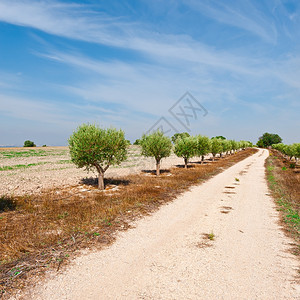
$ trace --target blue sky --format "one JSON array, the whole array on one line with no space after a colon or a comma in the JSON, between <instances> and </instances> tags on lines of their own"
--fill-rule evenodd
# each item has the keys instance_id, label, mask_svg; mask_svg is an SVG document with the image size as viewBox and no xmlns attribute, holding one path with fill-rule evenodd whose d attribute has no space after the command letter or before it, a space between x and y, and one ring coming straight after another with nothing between
<instances>
[{"instance_id":1,"label":"blue sky","mask_svg":"<svg viewBox=\"0 0 300 300\"><path fill-rule=\"evenodd\" d=\"M286 143L300 142L300 2L296 0L245 0L235 1L215 0L87 1L70 1L0 0L0 145L22 145L27 138L39 145L66 145L68 136L83 122L96 123L104 127L122 128L132 141L138 138L163 116L179 131L185 131L175 118L171 116L168 110L188 90L209 113L204 117L199 115L197 119L191 120L189 129L192 134L200 133L210 136L222 135L229 138L250 140L254 142L265 132L279 133Z\"/></svg>"}]
</instances>

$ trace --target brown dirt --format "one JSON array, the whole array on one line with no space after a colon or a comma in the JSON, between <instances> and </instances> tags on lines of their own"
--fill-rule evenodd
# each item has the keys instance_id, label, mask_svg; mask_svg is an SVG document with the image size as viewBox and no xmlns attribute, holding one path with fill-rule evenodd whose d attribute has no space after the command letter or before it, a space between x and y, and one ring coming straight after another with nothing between
<instances>
[{"instance_id":1,"label":"brown dirt","mask_svg":"<svg viewBox=\"0 0 300 300\"><path fill-rule=\"evenodd\" d=\"M28 299L300 299L299 286L294 282L297 274L298 263L288 251L291 240L284 236L277 223L278 213L274 207L273 199L269 195L264 172L264 163L268 154L268 150L259 150L259 152L233 166L199 186L195 186L189 191L181 195L174 202L164 206L154 214L131 224L136 227L118 235L117 242L102 251L88 252L75 260L71 267L59 274L50 272L47 280L37 285L35 289L22 296ZM226 187L235 185L235 194L223 194ZM219 209L223 206L233 207L229 214L222 214ZM247 168L247 173L239 173Z\"/></svg>"},{"instance_id":2,"label":"brown dirt","mask_svg":"<svg viewBox=\"0 0 300 300\"><path fill-rule=\"evenodd\" d=\"M88 172L83 169L76 168L74 164L70 162L70 157L68 147L35 147L33 148L0 148L0 195L6 195L15 196L27 194L36 194L48 189L57 188L64 188L70 186L82 186L82 180L86 180L97 177L96 172ZM155 160L152 158L147 158L140 156L140 146L130 146L129 151L128 159L119 166L110 167L105 174L105 177L115 178L121 176L139 173L142 169L151 170L155 168ZM183 164L183 160L172 154L170 157L162 160L161 167L163 169L169 168L178 164ZM30 151L40 152L40 155L13 157L6 157L8 152L14 153L27 152ZM14 169L1 171L1 167L14 167ZM19 165L23 165L28 167L16 167Z\"/></svg>"}]
</instances>

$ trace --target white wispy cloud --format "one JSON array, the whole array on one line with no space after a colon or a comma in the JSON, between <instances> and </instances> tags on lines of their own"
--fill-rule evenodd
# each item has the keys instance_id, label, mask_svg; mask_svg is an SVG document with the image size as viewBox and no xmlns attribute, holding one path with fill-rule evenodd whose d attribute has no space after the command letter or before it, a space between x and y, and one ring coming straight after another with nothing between
<instances>
[{"instance_id":1,"label":"white wispy cloud","mask_svg":"<svg viewBox=\"0 0 300 300\"><path fill-rule=\"evenodd\" d=\"M28 120L33 121L40 121L44 123L50 123L61 124L65 125L69 122L73 124L72 117L67 115L64 111L60 106L49 102L41 101L41 99L37 100L28 99L24 97L13 96L2 93L0 95L0 100L1 106L0 111L2 115L6 115L15 118Z\"/></svg>"},{"instance_id":2,"label":"white wispy cloud","mask_svg":"<svg viewBox=\"0 0 300 300\"><path fill-rule=\"evenodd\" d=\"M1 0L0 5L0 20L17 25L32 27L52 34L80 40L139 51L159 64L169 64L169 66L184 65L189 68L193 68L194 64L208 67L246 75L258 76L264 72L265 67L261 68L261 60L214 49L195 40L190 36L159 33L155 33L145 29L143 25L115 18L99 13L93 13L88 6L62 3L54 1L39 1ZM266 21L256 8L248 1L243 1L243 7L239 10L214 1L200 1L186 0L187 4L221 22L230 23L235 26L242 28L270 40L276 40L276 30L272 23ZM109 73L109 68L114 69L112 63L107 64L99 62L94 66L94 61L85 61L83 67L87 67L96 71ZM73 57L57 53L46 53L47 57L75 64L83 63L83 59L71 61ZM135 73L134 69L125 64L116 63L121 73ZM265 60L269 65L272 61Z\"/></svg>"},{"instance_id":3,"label":"white wispy cloud","mask_svg":"<svg viewBox=\"0 0 300 300\"><path fill-rule=\"evenodd\" d=\"M185 3L193 8L198 10L202 14L215 20L218 22L233 26L244 30L253 34L254 35L259 37L263 40L270 43L275 44L277 40L277 31L276 27L271 19L265 14L260 11L253 5L251 1L246 0L238 2L231 2L235 4L234 5L224 2L225 1L205 0L200 1L194 0L186 0Z\"/></svg>"},{"instance_id":4,"label":"white wispy cloud","mask_svg":"<svg viewBox=\"0 0 300 300\"><path fill-rule=\"evenodd\" d=\"M2 0L0 3L0 21L22 26L31 27L45 32L51 34L73 39L102 44L120 47L127 47L131 30L133 25L124 21L120 18L109 16L103 13L99 13L95 14L90 6L86 5L81 5L69 3L64 3L56 1L16 0Z\"/></svg>"},{"instance_id":5,"label":"white wispy cloud","mask_svg":"<svg viewBox=\"0 0 300 300\"><path fill-rule=\"evenodd\" d=\"M95 14L88 10L88 6L80 6L72 4L64 4L54 1L49 2L29 1L4 0L0 2L0 20L8 23L35 28L51 34L79 40L111 46L129 49L141 52L152 58L175 61L179 59L193 63L195 62L239 72L249 73L248 68L242 68L238 58L227 53L219 53L217 56L215 51L212 47L208 47L194 40L190 36L155 33L145 29L143 25L135 22L124 21L119 18L115 18L99 13ZM216 19L219 11L206 4L205 9L214 11ZM228 11L224 16L231 20L230 14ZM254 28L254 21L249 25L242 25ZM266 32L259 27L256 32ZM242 20L240 24L245 24Z\"/></svg>"},{"instance_id":6,"label":"white wispy cloud","mask_svg":"<svg viewBox=\"0 0 300 300\"><path fill-rule=\"evenodd\" d=\"M20 83L22 74L20 73L5 72L0 70L0 88L3 89L12 89L14 86L19 84Z\"/></svg>"},{"instance_id":7,"label":"white wispy cloud","mask_svg":"<svg viewBox=\"0 0 300 300\"><path fill-rule=\"evenodd\" d=\"M70 66L76 70L77 77L73 82L57 84L53 83L48 88L52 88L61 93L66 92L68 97L77 96L77 104L67 103L60 106L44 99L33 100L22 96L14 96L10 93L3 93L4 89L14 89L14 95L22 85L14 82L15 78L7 79L0 74L0 86L2 90L0 97L1 113L22 119L51 122L74 129L74 124L88 120L100 120L104 124L126 124L126 127L139 132L147 130L155 118L167 114L168 108L188 89L195 97L212 111L203 122L211 126L222 126L222 115L235 106L246 107L253 114L265 114L270 107L256 99L257 95L267 94L287 95L287 90L292 89L286 101L291 104L296 98L300 80L300 63L299 56L268 57L268 54L252 55L242 49L224 50L203 44L191 34L167 33L163 30L159 33L146 24L130 21L129 18L113 17L101 12L92 10L93 6L54 1L0 0L0 21L20 26L30 27L56 36L125 49L138 52L139 56L137 60L128 62L120 56L119 60L113 59L107 60L96 59L83 52L61 48L57 51L55 46L43 42L40 36L39 52L35 49L33 53L43 58ZM248 1L241 1L232 6L226 2L185 0L184 4L218 22L232 26L274 45L278 39L278 29L273 23L272 16L265 14ZM295 15L290 21L295 23L297 19ZM285 86L281 91L278 85ZM114 105L118 106L117 110L112 109Z\"/></svg>"},{"instance_id":8,"label":"white wispy cloud","mask_svg":"<svg viewBox=\"0 0 300 300\"><path fill-rule=\"evenodd\" d=\"M184 60L178 60L170 66L168 62L151 64L136 62L134 63L114 60L110 61L102 61L79 54L55 51L48 54L37 54L43 57L74 67L77 74L83 73L85 78L71 85L64 85L57 87L88 101L100 104L102 100L117 105L123 105L129 111L133 111L137 113L146 113L153 116L160 116L166 113L168 109L187 89L195 94L202 103L206 103L212 107L218 105L222 107L231 106L238 103L258 113L264 112L263 106L255 100L256 90L268 92L271 90L276 91L273 83L277 82L295 88L299 74L297 70L298 60L287 62L261 61L250 67L247 58L233 58L227 61L227 65L234 66L238 59L240 67L236 68L219 69L214 62L198 63L188 63ZM244 100L239 101L243 95L252 95L253 105ZM215 54L217 59L221 60L221 54ZM223 72L229 72L226 79ZM222 75L222 81L218 80Z\"/></svg>"}]
</instances>

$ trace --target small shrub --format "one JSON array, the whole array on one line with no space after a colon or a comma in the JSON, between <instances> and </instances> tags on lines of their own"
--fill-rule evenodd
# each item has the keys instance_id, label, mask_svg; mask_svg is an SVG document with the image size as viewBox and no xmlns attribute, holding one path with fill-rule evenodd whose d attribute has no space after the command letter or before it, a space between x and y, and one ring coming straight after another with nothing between
<instances>
[{"instance_id":1,"label":"small shrub","mask_svg":"<svg viewBox=\"0 0 300 300\"><path fill-rule=\"evenodd\" d=\"M215 237L214 233L210 233L208 236L208 237L210 240L214 240L215 238Z\"/></svg>"}]
</instances>

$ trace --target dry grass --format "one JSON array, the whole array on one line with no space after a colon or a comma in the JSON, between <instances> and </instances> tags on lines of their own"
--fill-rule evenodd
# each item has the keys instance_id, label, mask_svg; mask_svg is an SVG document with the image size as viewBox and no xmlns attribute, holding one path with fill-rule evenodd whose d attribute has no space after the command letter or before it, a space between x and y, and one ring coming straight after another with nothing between
<instances>
[{"instance_id":1,"label":"dry grass","mask_svg":"<svg viewBox=\"0 0 300 300\"><path fill-rule=\"evenodd\" d=\"M194 185L199 183L220 172L226 168L256 152L254 148L221 159L216 162L203 165L197 164L187 170L180 168L175 168L165 171L159 178L148 172L141 175L133 175L120 178L116 180L106 180L106 192L97 190L95 181L85 182L86 190L79 190L73 187L63 190L56 189L46 192L39 196L27 196L14 198L0 197L0 264L1 268L0 275L0 293L8 295L12 289L21 288L26 284L28 278L49 268L59 269L68 258L73 256L75 250L93 247L101 247L110 243L114 240L114 233L118 230L125 230L130 227L129 222L141 216L153 212L162 204L172 200L185 190Z\"/></svg>"},{"instance_id":2,"label":"dry grass","mask_svg":"<svg viewBox=\"0 0 300 300\"><path fill-rule=\"evenodd\" d=\"M286 234L294 238L295 242L293 249L293 254L300 256L300 219L299 215L300 211L300 166L298 165L294 168L290 168L291 162L285 159L278 151L272 150L269 157L266 162L267 177L270 189L276 201L277 207L280 212L281 224L285 230Z\"/></svg>"}]
</instances>

